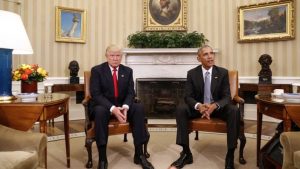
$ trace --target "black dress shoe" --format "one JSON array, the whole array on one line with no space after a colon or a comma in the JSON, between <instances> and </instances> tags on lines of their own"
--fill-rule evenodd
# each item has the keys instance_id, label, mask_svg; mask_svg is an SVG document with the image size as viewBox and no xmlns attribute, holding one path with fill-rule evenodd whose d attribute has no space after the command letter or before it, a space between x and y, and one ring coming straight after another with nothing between
<instances>
[{"instance_id":1,"label":"black dress shoe","mask_svg":"<svg viewBox=\"0 0 300 169\"><path fill-rule=\"evenodd\" d=\"M226 156L225 165L225 169L234 169L234 155L230 155L228 153Z\"/></svg>"},{"instance_id":2,"label":"black dress shoe","mask_svg":"<svg viewBox=\"0 0 300 169\"><path fill-rule=\"evenodd\" d=\"M146 159L145 155L139 155L141 156L134 155L134 162L135 164L139 164L141 165L143 169L154 169L153 165Z\"/></svg>"},{"instance_id":3,"label":"black dress shoe","mask_svg":"<svg viewBox=\"0 0 300 169\"><path fill-rule=\"evenodd\" d=\"M98 168L99 169L107 169L108 168L108 164L107 161L99 161Z\"/></svg>"},{"instance_id":4,"label":"black dress shoe","mask_svg":"<svg viewBox=\"0 0 300 169\"><path fill-rule=\"evenodd\" d=\"M173 166L177 168L182 168L187 164L192 164L193 162L193 157L191 153L188 154L186 153L181 152L180 157L170 165Z\"/></svg>"}]
</instances>

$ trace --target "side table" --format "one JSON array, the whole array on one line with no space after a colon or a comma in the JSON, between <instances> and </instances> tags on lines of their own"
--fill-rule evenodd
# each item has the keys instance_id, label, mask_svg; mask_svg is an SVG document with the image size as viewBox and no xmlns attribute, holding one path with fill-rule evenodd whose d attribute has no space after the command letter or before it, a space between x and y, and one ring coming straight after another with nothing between
<instances>
[{"instance_id":1,"label":"side table","mask_svg":"<svg viewBox=\"0 0 300 169\"><path fill-rule=\"evenodd\" d=\"M69 95L65 94L53 93L51 98L45 98L43 94L39 94L37 100L32 102L22 102L19 98L10 102L0 102L0 124L16 129L24 131L30 130L36 121L40 123L40 133L47 133L47 120L62 116L64 117L65 142L66 147L67 167L70 168L70 152L69 129ZM45 160L47 168L47 150L46 148Z\"/></svg>"},{"instance_id":2,"label":"side table","mask_svg":"<svg viewBox=\"0 0 300 169\"><path fill-rule=\"evenodd\" d=\"M60 92L76 92L76 103L81 103L84 98L84 84L54 84L52 87L52 91L53 93ZM50 119L49 122L49 124L50 122L53 128L54 126L54 119Z\"/></svg>"}]
</instances>

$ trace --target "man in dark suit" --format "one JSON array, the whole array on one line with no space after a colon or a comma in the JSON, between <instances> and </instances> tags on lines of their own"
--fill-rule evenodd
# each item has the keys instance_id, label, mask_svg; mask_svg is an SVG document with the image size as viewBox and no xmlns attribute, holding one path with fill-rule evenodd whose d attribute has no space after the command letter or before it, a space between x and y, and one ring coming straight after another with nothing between
<instances>
[{"instance_id":1,"label":"man in dark suit","mask_svg":"<svg viewBox=\"0 0 300 169\"><path fill-rule=\"evenodd\" d=\"M107 62L101 64L96 66L91 69L90 90L92 98L91 107L92 105L92 117L94 117L95 124L96 142L99 154L99 160L98 169L106 169L108 165L106 151L108 139L108 124L111 117L115 118L122 123L129 122L132 127L132 133L134 140L135 152L134 159L134 163L141 164L143 169L152 169L154 168L150 162L146 158L143 153L142 145L147 141L148 137L144 122L145 114L143 105L134 102L135 92L134 90L133 73L132 69L121 64L122 57L122 53L120 48L114 45L110 45L106 50L106 56Z\"/></svg>"},{"instance_id":2,"label":"man in dark suit","mask_svg":"<svg viewBox=\"0 0 300 169\"><path fill-rule=\"evenodd\" d=\"M193 158L189 146L189 141L188 122L191 118L200 117L210 119L210 117L218 117L227 122L227 146L228 150L226 156L225 169L234 169L234 151L236 147L239 127L239 117L240 117L238 108L231 103L230 87L229 83L228 70L214 65L215 56L213 50L210 46L206 45L198 49L198 61L202 64L188 71L187 76L185 101L186 105L179 106L176 112L177 134L176 143L184 148L183 149L179 158L170 165L177 168L183 168L184 165L193 163Z\"/></svg>"}]
</instances>

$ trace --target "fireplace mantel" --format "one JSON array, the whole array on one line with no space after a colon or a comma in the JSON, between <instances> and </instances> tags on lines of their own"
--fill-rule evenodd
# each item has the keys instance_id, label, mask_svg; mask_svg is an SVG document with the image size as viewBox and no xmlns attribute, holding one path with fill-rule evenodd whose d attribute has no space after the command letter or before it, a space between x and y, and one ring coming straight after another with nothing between
<instances>
[{"instance_id":1,"label":"fireplace mantel","mask_svg":"<svg viewBox=\"0 0 300 169\"><path fill-rule=\"evenodd\" d=\"M197 58L197 48L124 48L123 51L123 58L122 63L130 67L134 70L134 79L137 78L186 78L186 72L190 69L199 65Z\"/></svg>"},{"instance_id":2,"label":"fireplace mantel","mask_svg":"<svg viewBox=\"0 0 300 169\"><path fill-rule=\"evenodd\" d=\"M197 54L197 48L125 48L123 51L124 59L124 63L127 65L188 65L186 64L191 65L199 64L196 58Z\"/></svg>"},{"instance_id":3,"label":"fireplace mantel","mask_svg":"<svg viewBox=\"0 0 300 169\"><path fill-rule=\"evenodd\" d=\"M135 64L142 65L194 65L198 65L199 63L197 60L197 54L198 48L125 48L123 51L123 62L127 65L137 65ZM214 49L214 52L218 52L218 50Z\"/></svg>"},{"instance_id":4,"label":"fireplace mantel","mask_svg":"<svg viewBox=\"0 0 300 169\"><path fill-rule=\"evenodd\" d=\"M126 55L131 54L143 54L164 53L170 53L168 54L176 53L174 54L183 53L189 53L196 54L198 48L125 48L123 51Z\"/></svg>"}]
</instances>

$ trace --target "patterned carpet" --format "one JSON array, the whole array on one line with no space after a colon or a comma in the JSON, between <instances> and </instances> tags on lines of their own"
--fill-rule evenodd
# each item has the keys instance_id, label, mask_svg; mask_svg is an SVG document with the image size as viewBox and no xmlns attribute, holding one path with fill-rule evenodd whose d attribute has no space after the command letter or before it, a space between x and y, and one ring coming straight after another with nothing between
<instances>
[{"instance_id":1,"label":"patterned carpet","mask_svg":"<svg viewBox=\"0 0 300 169\"><path fill-rule=\"evenodd\" d=\"M185 166L185 169L196 169L200 168L213 169L220 169L224 168L224 159L226 151L226 135L218 133L214 133L200 132L199 137L199 141L194 141L194 134L190 134L190 144L194 158L194 164ZM175 144L176 132L175 124L162 125L164 124L151 124L149 129L151 136L148 148L148 150L151 155L150 160L156 169L167 169L171 163L173 161L177 159L181 150L180 147ZM134 164L132 160L134 149L131 135L128 136L129 141L125 144L122 140L122 135L109 136L108 153L109 169L116 169L123 168L138 169L142 167ZM56 122L53 128L49 123L48 128L48 166L49 169L66 168L66 163L63 122ZM70 121L70 128L71 166L72 169L84 169L87 158L87 153L84 146L85 139L84 126L84 120L77 120L75 121ZM238 151L236 151L235 169L251 169L258 168L255 166L256 162L256 121L245 121L245 130L247 139L247 143L245 148L244 155L247 161L246 165L239 164L237 158ZM263 129L262 146L273 136L277 123L263 123ZM93 144L93 159L94 167L96 169L98 156L95 144ZM39 131L39 127L37 124L32 130Z\"/></svg>"},{"instance_id":2,"label":"patterned carpet","mask_svg":"<svg viewBox=\"0 0 300 169\"><path fill-rule=\"evenodd\" d=\"M223 169L225 160L226 150L226 135L215 133L205 133L201 132L199 135L199 141L194 141L194 135L190 134L190 146L194 159L194 163L185 167L185 169L197 169L201 168L210 169ZM148 146L148 150L151 155L149 159L156 169L167 169L172 162L178 158L181 148L175 144L176 132L172 131L150 131L151 138ZM133 163L134 148L131 135L128 136L128 142L124 143L122 139L122 135L117 135L115 136L110 136L107 152L108 156L109 169L140 169L141 167ZM65 145L63 139L58 141L52 141L48 143L48 169L66 168ZM71 169L84 169L87 161L87 153L84 146L84 136L70 139L71 151ZM247 162L246 166L238 163L238 151L235 152L235 169L256 169L256 139L248 137L244 155ZM93 158L94 168L97 168L98 158L97 147L93 143ZM263 139L262 144L263 145L267 142Z\"/></svg>"}]
</instances>

